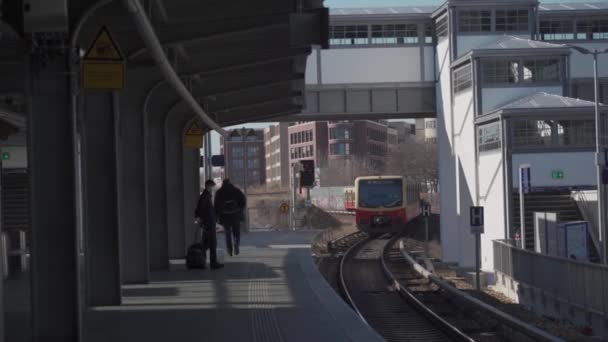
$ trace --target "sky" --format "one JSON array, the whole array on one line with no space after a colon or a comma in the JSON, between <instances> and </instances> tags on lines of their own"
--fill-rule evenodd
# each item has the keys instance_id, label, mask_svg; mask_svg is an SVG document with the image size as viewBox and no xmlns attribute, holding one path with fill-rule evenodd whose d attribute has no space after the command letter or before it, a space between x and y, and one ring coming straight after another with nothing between
<instances>
[{"instance_id":1,"label":"sky","mask_svg":"<svg viewBox=\"0 0 608 342\"><path fill-rule=\"evenodd\" d=\"M356 7L378 7L401 6L440 5L446 1L443 0L325 0L325 6L330 8L335 7L339 8ZM543 3L563 3L586 2L601 2L606 0L539 0ZM212 145L213 154L219 154L219 135L214 131ZM252 128L264 128L269 126L269 123L260 124L252 123L229 128L243 127L244 126Z\"/></svg>"}]
</instances>

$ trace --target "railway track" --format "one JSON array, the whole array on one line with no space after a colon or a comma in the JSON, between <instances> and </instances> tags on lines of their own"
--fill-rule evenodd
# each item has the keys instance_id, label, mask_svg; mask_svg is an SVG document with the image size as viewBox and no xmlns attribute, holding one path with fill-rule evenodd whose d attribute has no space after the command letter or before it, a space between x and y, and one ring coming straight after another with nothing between
<instances>
[{"instance_id":1,"label":"railway track","mask_svg":"<svg viewBox=\"0 0 608 342\"><path fill-rule=\"evenodd\" d=\"M381 262L385 247L391 240L383 238L366 239L350 248L343 258L340 265L340 284L345 297L350 304L360 317L378 332L387 341L446 341L455 340L402 298L397 286L384 273Z\"/></svg>"},{"instance_id":2,"label":"railway track","mask_svg":"<svg viewBox=\"0 0 608 342\"><path fill-rule=\"evenodd\" d=\"M452 291L439 280L439 284L428 276L423 276L424 270L416 269L413 265L421 268L410 256L409 263L399 247L398 238L381 237L374 239L369 238L354 245L346 252L340 264L339 274L341 291L346 299L363 320L375 329L388 341L561 341L556 338L494 309L467 297L457 290Z\"/></svg>"}]
</instances>

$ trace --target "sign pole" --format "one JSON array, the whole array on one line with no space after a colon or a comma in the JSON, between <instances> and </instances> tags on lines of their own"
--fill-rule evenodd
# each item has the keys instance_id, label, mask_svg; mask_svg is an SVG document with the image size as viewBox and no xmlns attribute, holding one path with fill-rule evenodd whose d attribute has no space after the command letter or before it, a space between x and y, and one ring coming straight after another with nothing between
<instances>
[{"instance_id":1,"label":"sign pole","mask_svg":"<svg viewBox=\"0 0 608 342\"><path fill-rule=\"evenodd\" d=\"M524 194L530 191L531 184L530 169L530 165L525 164L519 166L519 189L520 211L520 230L521 242L522 246L518 246L526 250L526 239L525 214L525 207Z\"/></svg>"},{"instance_id":2,"label":"sign pole","mask_svg":"<svg viewBox=\"0 0 608 342\"><path fill-rule=\"evenodd\" d=\"M431 206L427 203L423 203L422 208L422 214L424 219L425 227L425 253L428 257L429 255L429 218L431 214Z\"/></svg>"},{"instance_id":3,"label":"sign pole","mask_svg":"<svg viewBox=\"0 0 608 342\"><path fill-rule=\"evenodd\" d=\"M479 291L481 287L480 284L481 252L481 235L484 231L484 207L470 207L470 213L471 233L475 235L475 274L476 289Z\"/></svg>"},{"instance_id":4,"label":"sign pole","mask_svg":"<svg viewBox=\"0 0 608 342\"><path fill-rule=\"evenodd\" d=\"M476 245L475 249L476 267L476 288L479 292L480 288L480 251L481 247L480 236L481 235L479 231L475 234L475 241Z\"/></svg>"}]
</instances>

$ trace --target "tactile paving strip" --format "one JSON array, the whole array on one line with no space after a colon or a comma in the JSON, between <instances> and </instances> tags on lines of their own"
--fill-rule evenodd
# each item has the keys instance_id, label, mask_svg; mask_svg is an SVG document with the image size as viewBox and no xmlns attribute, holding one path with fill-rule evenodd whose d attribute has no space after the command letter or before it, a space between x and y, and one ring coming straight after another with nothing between
<instances>
[{"instance_id":1,"label":"tactile paving strip","mask_svg":"<svg viewBox=\"0 0 608 342\"><path fill-rule=\"evenodd\" d=\"M251 314L253 338L252 342L284 342L273 306L270 302L270 287L267 279L251 279L249 282L249 306L251 310Z\"/></svg>"}]
</instances>

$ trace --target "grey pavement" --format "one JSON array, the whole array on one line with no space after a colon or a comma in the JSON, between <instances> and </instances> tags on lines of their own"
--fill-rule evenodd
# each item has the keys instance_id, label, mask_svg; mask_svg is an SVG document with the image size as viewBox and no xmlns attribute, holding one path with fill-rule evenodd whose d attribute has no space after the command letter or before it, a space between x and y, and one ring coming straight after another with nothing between
<instances>
[{"instance_id":1,"label":"grey pavement","mask_svg":"<svg viewBox=\"0 0 608 342\"><path fill-rule=\"evenodd\" d=\"M182 260L171 262L171 270L153 273L151 284L123 286L123 305L116 307L99 307L88 310L84 318L85 341L201 341L335 341L383 341L374 331L359 320L352 310L335 293L316 269L310 254L309 244L316 231L298 232L253 232L242 236L241 255L232 257L226 256L224 260L226 267L220 270L186 270ZM223 248L225 238L220 234L218 238L219 245Z\"/></svg>"}]
</instances>

